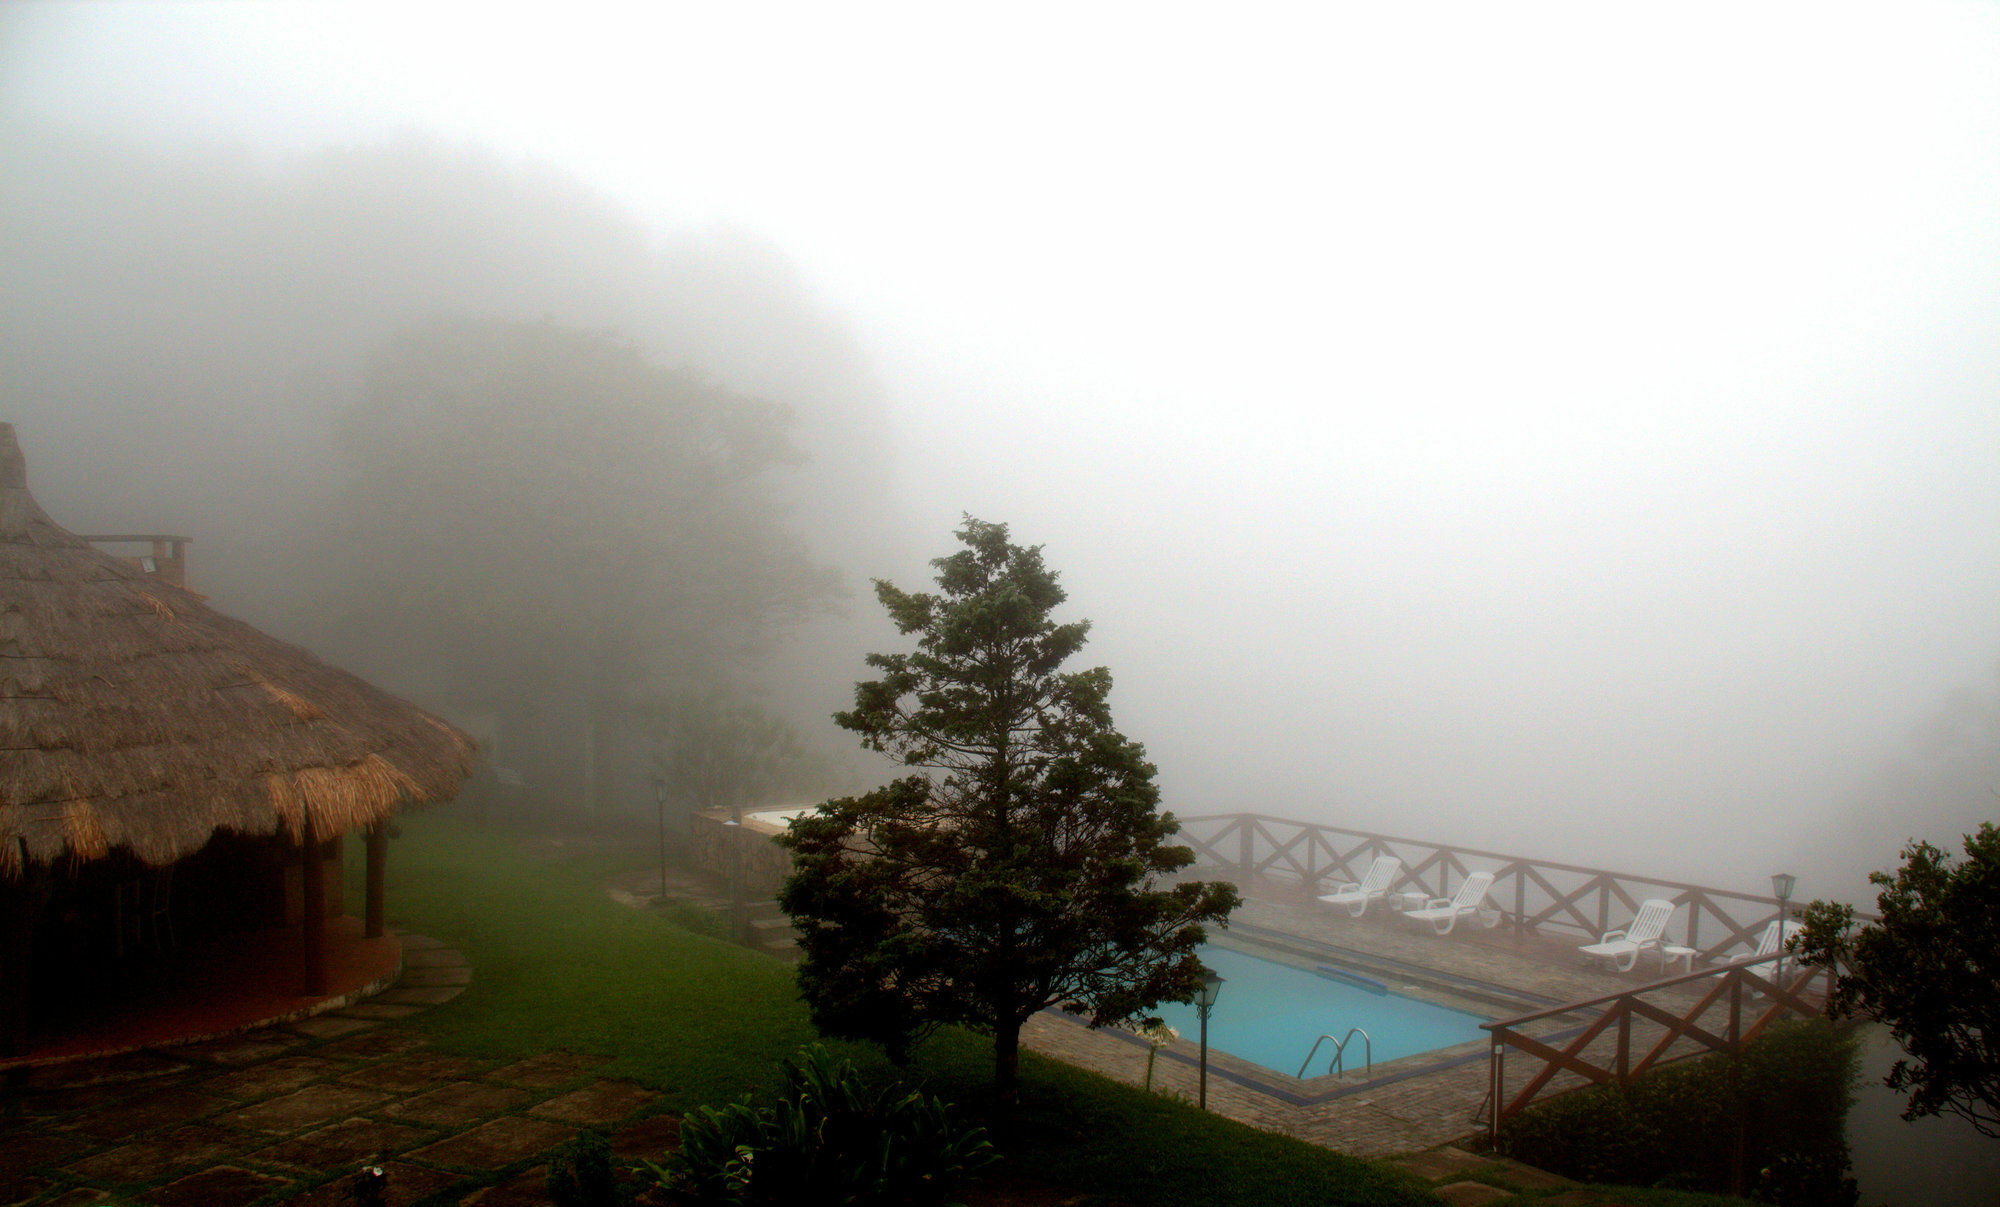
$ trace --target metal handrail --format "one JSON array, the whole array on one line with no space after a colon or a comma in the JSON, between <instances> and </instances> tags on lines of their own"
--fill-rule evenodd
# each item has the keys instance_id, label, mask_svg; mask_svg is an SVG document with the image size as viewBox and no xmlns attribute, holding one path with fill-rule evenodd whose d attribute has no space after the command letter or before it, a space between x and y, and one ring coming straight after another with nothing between
<instances>
[{"instance_id":1,"label":"metal handrail","mask_svg":"<svg viewBox=\"0 0 2000 1207\"><path fill-rule=\"evenodd\" d=\"M1372 1073L1372 1041L1365 1030L1357 1026L1350 1028L1336 1044L1336 1049L1329 1066L1329 1076L1344 1072L1344 1049L1357 1033L1363 1040L1367 1072ZM1321 1043L1333 1038L1332 1034L1321 1034L1315 1041L1297 1076L1302 1079Z\"/></svg>"}]
</instances>

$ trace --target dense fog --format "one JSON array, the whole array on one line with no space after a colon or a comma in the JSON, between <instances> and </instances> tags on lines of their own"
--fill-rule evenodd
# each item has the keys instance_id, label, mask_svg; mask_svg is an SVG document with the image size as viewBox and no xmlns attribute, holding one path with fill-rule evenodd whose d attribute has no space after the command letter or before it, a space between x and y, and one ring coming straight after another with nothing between
<instances>
[{"instance_id":1,"label":"dense fog","mask_svg":"<svg viewBox=\"0 0 2000 1207\"><path fill-rule=\"evenodd\" d=\"M1811 10L1694 10L1670 26L1536 7L1517 20L1255 17L1223 30L1083 16L1059 38L1033 10L976 31L913 13L780 23L767 46L721 17L615 33L493 16L465 29L373 9L28 5L0 14L0 418L17 424L39 502L72 531L172 531L194 537L193 584L225 609L460 718L558 805L649 806L651 769L730 742L783 751L788 772L688 773L706 799L842 791L892 774L831 725L870 651L894 646L867 580L918 588L967 512L1044 547L1112 672L1119 725L1150 748L1168 805L1181 815L1247 810L1757 891L1789 869L1805 895L1855 898L1911 835L1945 844L2000 809L2000 18L1991 10L1917 7L1893 26Z\"/></svg>"}]
</instances>

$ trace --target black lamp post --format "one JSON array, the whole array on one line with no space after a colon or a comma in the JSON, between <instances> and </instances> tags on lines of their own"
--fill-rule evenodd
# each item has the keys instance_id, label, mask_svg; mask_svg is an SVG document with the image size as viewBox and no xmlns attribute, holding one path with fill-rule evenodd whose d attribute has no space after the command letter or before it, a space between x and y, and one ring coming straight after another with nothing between
<instances>
[{"instance_id":1,"label":"black lamp post","mask_svg":"<svg viewBox=\"0 0 2000 1207\"><path fill-rule=\"evenodd\" d=\"M1788 873L1778 873L1771 876L1773 891L1779 902L1777 946L1776 980L1780 988L1783 988L1784 960L1786 945L1786 926L1787 904L1796 886L1796 876Z\"/></svg>"},{"instance_id":2,"label":"black lamp post","mask_svg":"<svg viewBox=\"0 0 2000 1207\"><path fill-rule=\"evenodd\" d=\"M1196 1001L1200 1023L1199 1107L1206 1110L1206 1079L1207 1073L1208 1025L1209 1017L1225 978L1205 968Z\"/></svg>"},{"instance_id":3,"label":"black lamp post","mask_svg":"<svg viewBox=\"0 0 2000 1207\"><path fill-rule=\"evenodd\" d=\"M732 806L731 817L722 823L726 840L730 846L728 869L729 875L729 929L731 942L741 945L744 940L741 918L742 842L742 818L740 805Z\"/></svg>"},{"instance_id":4,"label":"black lamp post","mask_svg":"<svg viewBox=\"0 0 2000 1207\"><path fill-rule=\"evenodd\" d=\"M667 898L667 852L664 807L664 794L665 776L655 775L654 782L656 793L656 807L660 872L659 902L663 907Z\"/></svg>"}]
</instances>

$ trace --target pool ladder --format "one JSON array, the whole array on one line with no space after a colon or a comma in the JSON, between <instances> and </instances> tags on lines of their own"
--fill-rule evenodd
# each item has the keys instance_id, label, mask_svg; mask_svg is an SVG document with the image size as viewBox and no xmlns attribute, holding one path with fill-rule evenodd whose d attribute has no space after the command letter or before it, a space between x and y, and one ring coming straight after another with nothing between
<instances>
[{"instance_id":1,"label":"pool ladder","mask_svg":"<svg viewBox=\"0 0 2000 1207\"><path fill-rule=\"evenodd\" d=\"M1344 1073L1344 1051L1349 1042L1357 1035L1363 1040L1367 1071L1372 1074L1372 1042L1366 1031L1357 1026L1349 1028L1345 1035L1336 1042L1336 1048L1329 1066L1329 1075ZM1330 1034L1322 1034L1314 1043L1297 1076L1302 1078L1322 1043L1335 1038Z\"/></svg>"}]
</instances>

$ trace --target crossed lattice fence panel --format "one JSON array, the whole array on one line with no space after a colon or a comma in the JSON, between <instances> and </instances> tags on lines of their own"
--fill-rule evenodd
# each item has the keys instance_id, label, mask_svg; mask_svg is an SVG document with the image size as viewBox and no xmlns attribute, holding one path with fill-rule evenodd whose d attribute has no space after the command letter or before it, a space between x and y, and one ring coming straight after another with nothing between
<instances>
[{"instance_id":1,"label":"crossed lattice fence panel","mask_svg":"<svg viewBox=\"0 0 2000 1207\"><path fill-rule=\"evenodd\" d=\"M1627 922L1647 898L1668 898L1681 908L1672 941L1695 950L1703 960L1755 946L1763 929L1780 916L1778 899L1600 869L1303 822L1259 814L1239 813L1182 818L1180 839L1195 851L1198 866L1247 882L1291 884L1308 898L1333 891L1342 882L1358 882L1374 858L1391 854L1403 863L1391 892L1420 892L1429 897L1447 897L1471 871L1488 871L1495 877L1487 900L1520 929L1595 937Z\"/></svg>"},{"instance_id":2,"label":"crossed lattice fence panel","mask_svg":"<svg viewBox=\"0 0 2000 1207\"><path fill-rule=\"evenodd\" d=\"M1540 1097L1589 1084L1622 1084L1664 1062L1711 1053L1739 1055L1744 1045L1781 1017L1822 1015L1832 984L1831 974L1777 954L1665 979L1629 991L1485 1024L1491 1040L1487 1119L1496 1142L1503 1123Z\"/></svg>"}]
</instances>

